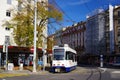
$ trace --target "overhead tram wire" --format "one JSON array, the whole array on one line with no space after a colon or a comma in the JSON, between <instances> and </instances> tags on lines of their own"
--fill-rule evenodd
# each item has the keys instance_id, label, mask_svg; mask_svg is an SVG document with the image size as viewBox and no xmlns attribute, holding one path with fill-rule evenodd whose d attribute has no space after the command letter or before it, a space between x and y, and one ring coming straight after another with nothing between
<instances>
[{"instance_id":1,"label":"overhead tram wire","mask_svg":"<svg viewBox=\"0 0 120 80\"><path fill-rule=\"evenodd\" d=\"M113 2L113 5L119 5L120 4L119 0L113 0L115 1L111 0L110 0L109 4L112 4Z\"/></svg>"},{"instance_id":2,"label":"overhead tram wire","mask_svg":"<svg viewBox=\"0 0 120 80\"><path fill-rule=\"evenodd\" d=\"M54 29L53 30L54 32L57 31L57 28L53 26L53 22L51 24L50 22L48 28L50 28L49 31L50 33L50 30ZM58 24L58 26L59 24L61 28L61 25L56 22L58 21L54 21L54 23ZM53 33L52 30L51 33Z\"/></svg>"},{"instance_id":3,"label":"overhead tram wire","mask_svg":"<svg viewBox=\"0 0 120 80\"><path fill-rule=\"evenodd\" d=\"M52 3L56 5L62 12L69 20L64 20L67 22L72 22L74 24L77 22L73 20L72 21L71 17L68 16L61 7L57 4L55 0L52 0ZM63 24L59 23L60 22L55 21L59 26L60 24L61 29L62 28L64 27Z\"/></svg>"},{"instance_id":4,"label":"overhead tram wire","mask_svg":"<svg viewBox=\"0 0 120 80\"><path fill-rule=\"evenodd\" d=\"M49 31L49 33L53 33L53 31L55 32L57 30L56 27L54 27L52 24L49 24L48 28L49 27L49 30L48 31ZM53 28L53 31L52 31ZM51 30L51 31L50 31Z\"/></svg>"},{"instance_id":5,"label":"overhead tram wire","mask_svg":"<svg viewBox=\"0 0 120 80\"><path fill-rule=\"evenodd\" d=\"M71 17L68 16L61 7L57 4L55 0L50 1L57 6L63 13L69 20L64 20L67 22L72 22L74 24L76 22L72 20ZM85 6L90 13L91 11L86 3L84 3ZM60 25L61 28L63 28L63 25L60 23L56 21L53 23L58 23L56 24Z\"/></svg>"},{"instance_id":6,"label":"overhead tram wire","mask_svg":"<svg viewBox=\"0 0 120 80\"><path fill-rule=\"evenodd\" d=\"M57 31L56 27L53 26L53 22L48 24L51 26L49 27L48 25L49 29L51 27L50 31L52 29L54 29L54 31ZM63 24L58 22L59 21L54 21L54 23L59 25L61 29L62 28L64 27Z\"/></svg>"},{"instance_id":7,"label":"overhead tram wire","mask_svg":"<svg viewBox=\"0 0 120 80\"><path fill-rule=\"evenodd\" d=\"M50 31L50 26L48 26L48 35L51 35L52 33L52 31Z\"/></svg>"},{"instance_id":8,"label":"overhead tram wire","mask_svg":"<svg viewBox=\"0 0 120 80\"><path fill-rule=\"evenodd\" d=\"M48 23L51 24L55 23L59 25L61 29L62 28L64 27L62 23L61 23L56 20L52 21ZM68 22L68 20L65 21Z\"/></svg>"},{"instance_id":9,"label":"overhead tram wire","mask_svg":"<svg viewBox=\"0 0 120 80\"><path fill-rule=\"evenodd\" d=\"M88 7L87 3L84 3L85 6L89 12L92 12L90 8Z\"/></svg>"},{"instance_id":10,"label":"overhead tram wire","mask_svg":"<svg viewBox=\"0 0 120 80\"><path fill-rule=\"evenodd\" d=\"M62 8L57 4L55 0L52 0L55 4L63 13L73 24L77 22L73 20L72 19L72 18L68 16Z\"/></svg>"},{"instance_id":11,"label":"overhead tram wire","mask_svg":"<svg viewBox=\"0 0 120 80\"><path fill-rule=\"evenodd\" d=\"M63 29L62 24L60 24L60 23L56 21L57 24L60 25L61 29L62 27ZM61 43L63 44L62 39L62 35L60 38ZM56 29L55 27L56 31L58 30ZM52 25L51 24L51 26L52 26Z\"/></svg>"},{"instance_id":12,"label":"overhead tram wire","mask_svg":"<svg viewBox=\"0 0 120 80\"><path fill-rule=\"evenodd\" d=\"M104 11L108 9L108 4L104 3L104 1L100 0L102 1L98 0L96 1L98 1L97 4L98 6L100 2L101 4L102 5L97 8L99 9L103 9ZM107 3L109 3L108 1Z\"/></svg>"},{"instance_id":13,"label":"overhead tram wire","mask_svg":"<svg viewBox=\"0 0 120 80\"><path fill-rule=\"evenodd\" d=\"M62 12L69 20L64 20L67 22L72 22L73 24L77 21L72 20L71 17L68 16L61 7L57 4L55 0L51 0L51 3L57 6ZM58 23L56 24L60 25L61 28L63 28L63 25L60 23L56 21L52 22L53 23ZM86 8L90 11L92 11L88 8L87 4L85 4ZM51 23L50 22L50 24L51 24Z\"/></svg>"}]
</instances>

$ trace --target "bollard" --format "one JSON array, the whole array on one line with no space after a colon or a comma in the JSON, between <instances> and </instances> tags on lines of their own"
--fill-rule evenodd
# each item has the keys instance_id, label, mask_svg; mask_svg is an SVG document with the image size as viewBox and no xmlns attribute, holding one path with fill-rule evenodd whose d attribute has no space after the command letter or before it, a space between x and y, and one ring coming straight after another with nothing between
<instances>
[{"instance_id":1,"label":"bollard","mask_svg":"<svg viewBox=\"0 0 120 80\"><path fill-rule=\"evenodd\" d=\"M23 70L23 63L20 63L19 70Z\"/></svg>"}]
</instances>

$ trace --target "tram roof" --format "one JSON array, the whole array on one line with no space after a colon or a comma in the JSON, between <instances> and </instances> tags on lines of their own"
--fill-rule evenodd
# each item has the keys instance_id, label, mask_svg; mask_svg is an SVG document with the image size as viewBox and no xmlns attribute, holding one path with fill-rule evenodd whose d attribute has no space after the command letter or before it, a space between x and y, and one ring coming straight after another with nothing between
<instances>
[{"instance_id":1,"label":"tram roof","mask_svg":"<svg viewBox=\"0 0 120 80\"><path fill-rule=\"evenodd\" d=\"M70 51L76 54L77 54L76 50L75 50L70 47L68 46L70 45L65 45L67 44L64 45L60 46L62 45L58 46L54 46L53 49L58 48L63 48L67 51Z\"/></svg>"}]
</instances>

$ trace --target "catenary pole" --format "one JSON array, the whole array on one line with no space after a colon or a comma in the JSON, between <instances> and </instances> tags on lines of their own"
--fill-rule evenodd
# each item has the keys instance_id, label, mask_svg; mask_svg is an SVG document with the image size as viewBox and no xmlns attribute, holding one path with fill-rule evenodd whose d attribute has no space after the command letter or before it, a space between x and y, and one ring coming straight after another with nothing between
<instances>
[{"instance_id":1,"label":"catenary pole","mask_svg":"<svg viewBox=\"0 0 120 80\"><path fill-rule=\"evenodd\" d=\"M8 43L6 43L6 70L8 70Z\"/></svg>"},{"instance_id":2,"label":"catenary pole","mask_svg":"<svg viewBox=\"0 0 120 80\"><path fill-rule=\"evenodd\" d=\"M36 72L36 29L37 17L37 0L34 0L34 48L33 61L33 72Z\"/></svg>"}]
</instances>

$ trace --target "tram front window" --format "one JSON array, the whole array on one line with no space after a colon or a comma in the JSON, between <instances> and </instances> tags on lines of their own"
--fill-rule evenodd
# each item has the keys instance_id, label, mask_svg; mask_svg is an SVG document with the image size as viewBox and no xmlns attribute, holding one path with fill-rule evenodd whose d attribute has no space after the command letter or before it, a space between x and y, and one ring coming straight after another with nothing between
<instances>
[{"instance_id":1,"label":"tram front window","mask_svg":"<svg viewBox=\"0 0 120 80\"><path fill-rule=\"evenodd\" d=\"M54 60L64 60L64 49L54 49L54 55L53 56Z\"/></svg>"}]
</instances>

